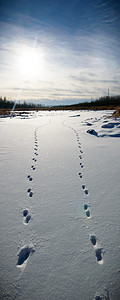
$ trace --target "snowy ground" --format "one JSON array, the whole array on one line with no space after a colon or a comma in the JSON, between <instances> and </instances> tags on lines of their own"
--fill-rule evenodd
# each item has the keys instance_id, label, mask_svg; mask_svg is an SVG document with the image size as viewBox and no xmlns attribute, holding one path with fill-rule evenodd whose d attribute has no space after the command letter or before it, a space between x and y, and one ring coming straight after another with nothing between
<instances>
[{"instance_id":1,"label":"snowy ground","mask_svg":"<svg viewBox=\"0 0 120 300\"><path fill-rule=\"evenodd\" d=\"M120 120L109 119L110 111L55 112L34 112L27 116L23 115L12 118L0 118L0 125L0 231L1 235L0 244L0 299L51 300L80 300L107 299L118 300L120 296L120 252L119 219L120 213L119 209L120 187L119 183L120 161Z\"/></svg>"}]
</instances>

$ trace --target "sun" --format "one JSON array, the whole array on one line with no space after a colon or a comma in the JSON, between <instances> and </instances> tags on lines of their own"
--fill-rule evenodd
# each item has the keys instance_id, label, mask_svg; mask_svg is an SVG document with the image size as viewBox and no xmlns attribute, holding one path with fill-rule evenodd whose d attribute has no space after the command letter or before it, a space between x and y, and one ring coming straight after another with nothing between
<instances>
[{"instance_id":1,"label":"sun","mask_svg":"<svg viewBox=\"0 0 120 300\"><path fill-rule=\"evenodd\" d=\"M41 71L41 70L43 66L43 55L41 53L34 49L30 48L25 48L27 49L23 49L19 55L18 64L18 70L22 77L27 80L28 79L36 79Z\"/></svg>"}]
</instances>

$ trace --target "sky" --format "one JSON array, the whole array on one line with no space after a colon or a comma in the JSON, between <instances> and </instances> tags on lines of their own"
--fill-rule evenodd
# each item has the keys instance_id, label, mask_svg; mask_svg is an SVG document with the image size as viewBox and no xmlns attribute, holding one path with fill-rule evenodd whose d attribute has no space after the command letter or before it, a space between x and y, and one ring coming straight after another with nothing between
<instances>
[{"instance_id":1,"label":"sky","mask_svg":"<svg viewBox=\"0 0 120 300\"><path fill-rule=\"evenodd\" d=\"M0 0L0 96L15 101L25 101L51 105L54 104L67 104L78 103L98 99L99 97L108 95L108 88L110 95L120 95L120 2L115 0L33 0Z\"/></svg>"}]
</instances>

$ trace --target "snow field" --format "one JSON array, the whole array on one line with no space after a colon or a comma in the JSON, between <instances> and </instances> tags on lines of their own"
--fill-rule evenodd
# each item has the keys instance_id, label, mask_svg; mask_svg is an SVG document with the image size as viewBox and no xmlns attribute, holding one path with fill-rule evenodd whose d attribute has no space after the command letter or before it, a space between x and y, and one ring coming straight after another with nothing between
<instances>
[{"instance_id":1,"label":"snow field","mask_svg":"<svg viewBox=\"0 0 120 300\"><path fill-rule=\"evenodd\" d=\"M0 176L1 188L1 263L1 299L100 299L118 299L119 291L119 229L119 145L119 121L108 119L109 112L65 112L42 112L27 118L16 117L12 119L2 119L0 123L1 139L0 159L2 172ZM88 127L93 128L92 132L88 132ZM104 129L104 124L109 124Z\"/></svg>"}]
</instances>

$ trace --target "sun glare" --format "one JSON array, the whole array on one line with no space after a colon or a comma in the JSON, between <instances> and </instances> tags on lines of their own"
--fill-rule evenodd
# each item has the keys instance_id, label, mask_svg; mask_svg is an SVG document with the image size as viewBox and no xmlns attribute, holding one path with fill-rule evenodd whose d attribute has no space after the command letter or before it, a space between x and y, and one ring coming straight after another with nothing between
<instances>
[{"instance_id":1,"label":"sun glare","mask_svg":"<svg viewBox=\"0 0 120 300\"><path fill-rule=\"evenodd\" d=\"M18 68L21 76L25 79L36 79L38 76L40 72L41 74L41 70L43 67L43 54L42 54L31 48L29 48L22 51L21 52L19 56L18 63Z\"/></svg>"}]
</instances>

